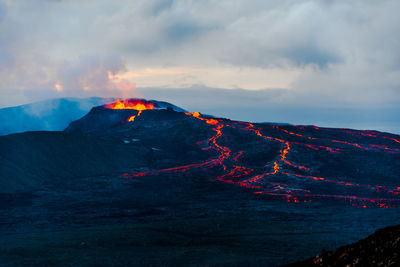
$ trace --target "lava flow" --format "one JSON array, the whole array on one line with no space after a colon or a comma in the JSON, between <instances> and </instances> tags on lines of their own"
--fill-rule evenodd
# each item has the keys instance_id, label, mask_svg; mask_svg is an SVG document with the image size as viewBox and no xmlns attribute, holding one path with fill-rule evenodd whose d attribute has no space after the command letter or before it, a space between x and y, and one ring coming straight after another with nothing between
<instances>
[{"instance_id":1,"label":"lava flow","mask_svg":"<svg viewBox=\"0 0 400 267\"><path fill-rule=\"evenodd\" d=\"M361 170L352 170L352 166L346 167L345 158L355 155L362 158L366 153L378 153L383 156L394 157L400 153L400 148L397 138L368 133L347 132L348 136L353 136L357 142L346 140L339 140L343 135L316 127L294 126L281 126L260 124L258 128L252 123L233 121L205 116L198 112L185 113L187 120L199 120L205 122L204 127L210 127L214 134L205 141L197 142L201 144L207 143L208 149L214 152L215 156L202 162L162 169L149 171L123 174L124 178L134 178L173 173L190 173L196 169L202 169L213 181L236 185L251 191L255 194L268 197L281 198L290 203L310 202L314 199L340 199L358 207L400 207L400 187L394 184L386 185L377 185L359 182L363 177ZM138 117L142 110L155 108L145 103L136 103L132 105L118 101L111 108L126 108L139 110ZM260 146L270 151L269 158L262 162L262 157L258 159L256 164L246 159L251 151L261 151ZM332 162L340 162L344 166L326 165ZM229 141L234 138L238 138L246 143ZM365 143L365 138L371 138L371 143ZM317 130L318 134L310 135ZM345 168L350 168L351 173Z\"/></svg>"},{"instance_id":2,"label":"lava flow","mask_svg":"<svg viewBox=\"0 0 400 267\"><path fill-rule=\"evenodd\" d=\"M155 109L154 108L154 104L150 102L141 100L128 100L120 101L118 98L116 102L106 106L108 107L106 108L115 109L130 109L137 110L139 114L131 116L127 120L128 122L132 122L136 119L135 118L140 116L143 110Z\"/></svg>"}]
</instances>

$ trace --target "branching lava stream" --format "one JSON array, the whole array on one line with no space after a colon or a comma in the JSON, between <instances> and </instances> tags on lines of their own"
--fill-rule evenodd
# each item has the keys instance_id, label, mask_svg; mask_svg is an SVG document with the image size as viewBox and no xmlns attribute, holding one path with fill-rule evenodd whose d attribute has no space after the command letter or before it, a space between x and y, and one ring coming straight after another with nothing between
<instances>
[{"instance_id":1,"label":"branching lava stream","mask_svg":"<svg viewBox=\"0 0 400 267\"><path fill-rule=\"evenodd\" d=\"M185 113L188 119L195 119L203 121L206 127L212 127L213 134L207 141L210 150L214 151L216 156L202 162L158 170L151 170L146 172L128 173L122 174L124 178L131 179L141 177L172 173L189 173L197 169L202 169L209 172L212 181L237 185L260 196L281 198L288 202L298 203L303 202L311 202L317 199L326 199L341 200L358 207L378 207L383 208L400 206L400 187L392 186L362 184L353 182L351 177L325 177L313 174L318 173L317 166L303 166L296 163L297 151L301 150L313 155L320 153L327 157L338 157L348 149L363 151L371 151L381 153L400 154L399 140L395 138L384 136L374 133L357 132L348 130L348 134L366 136L378 140L386 140L393 143L377 144L360 144L334 139L313 137L298 132L303 130L304 126L292 126L297 132L291 131L280 126L261 126L264 128L258 128L252 123L233 121L217 118L204 117L198 112ZM221 137L226 137L226 129L237 131L243 134L253 136L258 140L257 147L261 144L268 146L273 145L281 147L278 154L273 161L268 161L262 166L250 166L240 160L246 156L246 151L233 151L231 147L222 144L229 143L225 138L222 143ZM115 104L110 105L109 108L118 109L134 109L139 111L136 117L141 115L142 110L155 109L150 103L136 103L129 105L118 100ZM324 131L316 126L313 130ZM274 135L263 134L266 130ZM319 188L323 188L323 193L319 192ZM127 120L134 121L134 116ZM307 143L302 141L307 139Z\"/></svg>"}]
</instances>

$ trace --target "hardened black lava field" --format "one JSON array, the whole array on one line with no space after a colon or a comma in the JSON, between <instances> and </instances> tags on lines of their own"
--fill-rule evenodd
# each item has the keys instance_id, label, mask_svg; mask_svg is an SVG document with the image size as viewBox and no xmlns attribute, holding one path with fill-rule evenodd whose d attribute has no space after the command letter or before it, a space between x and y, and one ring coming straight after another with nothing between
<instances>
[{"instance_id":1,"label":"hardened black lava field","mask_svg":"<svg viewBox=\"0 0 400 267\"><path fill-rule=\"evenodd\" d=\"M0 261L14 265L24 264L61 265L65 263L84 266L93 264L140 265L177 265L182 264L213 265L278 265L311 257L319 253L322 248L330 249L361 239L378 228L398 223L400 218L400 136L376 131L365 131L276 124L261 124L236 121L203 115L197 112L191 113L143 100L132 100L94 108L84 117L74 122L63 132L29 132L0 137L2 163L0 177L3 187L0 191L0 231L2 235L0 246Z\"/></svg>"}]
</instances>

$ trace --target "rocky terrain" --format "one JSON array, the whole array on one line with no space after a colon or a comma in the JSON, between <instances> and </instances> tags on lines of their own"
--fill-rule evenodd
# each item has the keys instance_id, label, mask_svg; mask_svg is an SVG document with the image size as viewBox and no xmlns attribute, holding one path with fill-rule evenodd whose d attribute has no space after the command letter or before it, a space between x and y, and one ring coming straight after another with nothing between
<instances>
[{"instance_id":1,"label":"rocky terrain","mask_svg":"<svg viewBox=\"0 0 400 267\"><path fill-rule=\"evenodd\" d=\"M313 258L300 262L294 264L286 265L287 267L304 266L399 266L400 262L400 226L392 226L379 230L372 235L353 244L341 247L332 251L324 251L319 255Z\"/></svg>"}]
</instances>

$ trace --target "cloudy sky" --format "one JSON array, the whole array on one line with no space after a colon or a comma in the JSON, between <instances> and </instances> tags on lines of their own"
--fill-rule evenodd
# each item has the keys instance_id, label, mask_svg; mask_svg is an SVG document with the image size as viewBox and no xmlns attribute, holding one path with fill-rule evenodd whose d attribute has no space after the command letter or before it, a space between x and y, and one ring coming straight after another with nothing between
<instances>
[{"instance_id":1,"label":"cloudy sky","mask_svg":"<svg viewBox=\"0 0 400 267\"><path fill-rule=\"evenodd\" d=\"M338 124L343 117L354 116L353 123L358 123L356 114L378 114L373 122L363 118L364 127L373 127L389 116L393 127L400 124L396 115L400 110L400 15L400 1L370 0L337 1L331 0L312 1L260 0L138 0L134 1L76 0L0 0L0 108L49 98L71 96L77 97L98 96L146 97L161 98L189 108L208 107L207 111L248 120L262 120L259 112L270 113L295 110L285 116L266 116L266 120L310 123L316 110L336 114ZM239 113L225 112L217 108L225 98L224 111L246 108L246 116L240 117ZM218 91L217 100L211 101L214 92ZM315 122L330 122L327 117L320 119ZM310 113L300 115L302 109Z\"/></svg>"}]
</instances>

